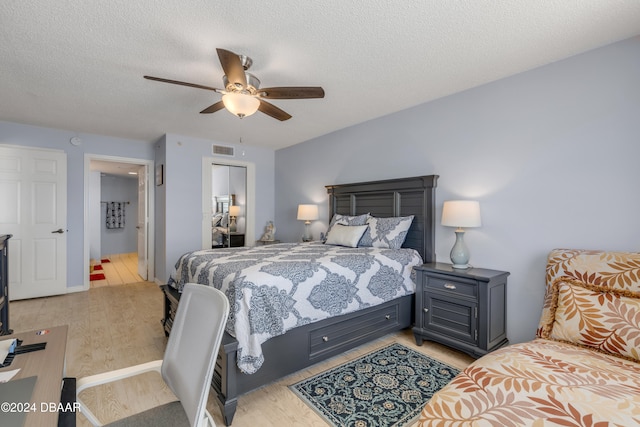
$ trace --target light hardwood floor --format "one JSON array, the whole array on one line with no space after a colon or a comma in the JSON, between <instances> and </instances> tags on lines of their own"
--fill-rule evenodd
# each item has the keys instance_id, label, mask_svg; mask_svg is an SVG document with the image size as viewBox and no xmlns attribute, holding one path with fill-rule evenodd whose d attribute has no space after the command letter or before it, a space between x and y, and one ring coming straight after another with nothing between
<instances>
[{"instance_id":1,"label":"light hardwood floor","mask_svg":"<svg viewBox=\"0 0 640 427\"><path fill-rule=\"evenodd\" d=\"M142 277L138 275L138 260L137 253L128 253L108 255L102 257L109 260L109 262L92 261L92 264L101 265L102 270L94 270L94 273L103 273L106 279L100 280L92 280L89 285L93 288L98 287L120 285L130 283L134 283L142 281Z\"/></svg>"},{"instance_id":2,"label":"light hardwood floor","mask_svg":"<svg viewBox=\"0 0 640 427\"><path fill-rule=\"evenodd\" d=\"M106 286L93 288L88 291L60 296L10 302L11 327L17 332L65 324L69 325L66 366L67 375L79 378L85 376L162 358L166 341L161 324L163 309L163 294L154 283L143 282L119 286ZM473 360L464 354L427 341L421 347L417 347L410 331L406 330L383 338L284 378L277 382L241 396L233 423L234 427L253 426L327 426L320 417L288 389L289 385L393 342L398 342L462 369ZM83 393L83 398L103 422L112 421L159 404L176 399L156 374L150 373ZM224 424L212 392L207 407L219 427ZM90 426L82 414L77 414L78 426Z\"/></svg>"}]
</instances>

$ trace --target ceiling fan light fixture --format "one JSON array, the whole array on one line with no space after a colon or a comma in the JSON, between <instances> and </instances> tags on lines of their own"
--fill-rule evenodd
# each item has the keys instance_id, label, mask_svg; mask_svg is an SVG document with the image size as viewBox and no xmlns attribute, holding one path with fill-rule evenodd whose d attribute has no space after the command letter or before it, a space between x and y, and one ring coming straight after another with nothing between
<instances>
[{"instance_id":1,"label":"ceiling fan light fixture","mask_svg":"<svg viewBox=\"0 0 640 427\"><path fill-rule=\"evenodd\" d=\"M260 100L253 96L240 93L227 93L222 96L223 104L228 111L240 118L252 115L258 110L260 104Z\"/></svg>"},{"instance_id":2,"label":"ceiling fan light fixture","mask_svg":"<svg viewBox=\"0 0 640 427\"><path fill-rule=\"evenodd\" d=\"M216 52L224 73L223 77L224 89L186 82L144 75L144 78L161 82L213 91L223 95L221 100L200 111L201 115L214 113L224 108L236 116L242 118L253 114L258 110L264 114L280 121L289 120L292 116L266 100L275 99L303 99L324 98L325 94L321 87L271 87L260 90L260 80L255 76L247 71L252 65L252 59L243 55L239 55L224 49L217 48Z\"/></svg>"}]
</instances>

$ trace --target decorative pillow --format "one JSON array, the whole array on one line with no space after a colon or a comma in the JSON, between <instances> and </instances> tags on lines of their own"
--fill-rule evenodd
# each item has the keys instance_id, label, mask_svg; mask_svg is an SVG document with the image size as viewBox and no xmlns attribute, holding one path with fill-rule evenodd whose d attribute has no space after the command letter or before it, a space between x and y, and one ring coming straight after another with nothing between
<instances>
[{"instance_id":1,"label":"decorative pillow","mask_svg":"<svg viewBox=\"0 0 640 427\"><path fill-rule=\"evenodd\" d=\"M352 247L357 247L360 240L363 234L367 229L368 225L352 226L348 226L340 224L334 224L327 236L325 244Z\"/></svg>"},{"instance_id":2,"label":"decorative pillow","mask_svg":"<svg viewBox=\"0 0 640 427\"><path fill-rule=\"evenodd\" d=\"M367 213L360 215L356 216L352 216L339 214L334 214L331 220L327 232L327 236L334 225L337 224L352 226L359 226L366 225L367 221L371 214Z\"/></svg>"},{"instance_id":3,"label":"decorative pillow","mask_svg":"<svg viewBox=\"0 0 640 427\"><path fill-rule=\"evenodd\" d=\"M212 218L212 227L215 227L220 226L221 221L223 217L223 214L221 213L216 213Z\"/></svg>"},{"instance_id":4,"label":"decorative pillow","mask_svg":"<svg viewBox=\"0 0 640 427\"><path fill-rule=\"evenodd\" d=\"M412 223L414 215L404 217L392 217L384 218L370 217L367 221L369 228L360 241L359 246L369 246L383 248L400 249L404 242L408 231Z\"/></svg>"},{"instance_id":5,"label":"decorative pillow","mask_svg":"<svg viewBox=\"0 0 640 427\"><path fill-rule=\"evenodd\" d=\"M633 292L600 287L575 280L561 278L554 282L553 322L549 339L566 342L595 349L602 352L640 362L640 295Z\"/></svg>"}]
</instances>

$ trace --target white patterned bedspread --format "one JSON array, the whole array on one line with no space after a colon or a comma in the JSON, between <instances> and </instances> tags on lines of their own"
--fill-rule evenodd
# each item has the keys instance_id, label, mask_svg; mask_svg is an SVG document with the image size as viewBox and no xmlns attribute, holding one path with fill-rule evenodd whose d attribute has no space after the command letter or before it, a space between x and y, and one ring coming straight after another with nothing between
<instances>
[{"instance_id":1,"label":"white patterned bedspread","mask_svg":"<svg viewBox=\"0 0 640 427\"><path fill-rule=\"evenodd\" d=\"M413 267L423 263L420 254L412 249L349 248L313 242L297 244L278 244L249 248L233 248L195 251L183 255L178 261L168 284L181 291L185 283L211 284L225 293L232 304L226 331L238 340L238 366L243 373L255 373L263 365L262 343L295 327L377 305L415 292Z\"/></svg>"}]
</instances>

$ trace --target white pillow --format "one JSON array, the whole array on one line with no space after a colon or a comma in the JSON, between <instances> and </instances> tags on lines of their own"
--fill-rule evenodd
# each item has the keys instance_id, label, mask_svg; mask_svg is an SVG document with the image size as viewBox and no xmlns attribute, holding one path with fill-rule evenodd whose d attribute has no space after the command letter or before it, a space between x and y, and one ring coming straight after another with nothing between
<instances>
[{"instance_id":1,"label":"white pillow","mask_svg":"<svg viewBox=\"0 0 640 427\"><path fill-rule=\"evenodd\" d=\"M221 221L223 217L223 214L221 213L217 213L213 216L212 221L212 226L215 227L220 226Z\"/></svg>"},{"instance_id":2,"label":"white pillow","mask_svg":"<svg viewBox=\"0 0 640 427\"><path fill-rule=\"evenodd\" d=\"M367 225L353 226L348 226L335 223L329 232L325 243L331 245L335 245L351 247L357 247L360 239L368 227Z\"/></svg>"},{"instance_id":3,"label":"white pillow","mask_svg":"<svg viewBox=\"0 0 640 427\"><path fill-rule=\"evenodd\" d=\"M335 224L339 224L351 226L361 226L367 224L367 220L371 214L367 213L361 215L355 216L336 214L331 219L329 226L327 230L327 236Z\"/></svg>"}]
</instances>

